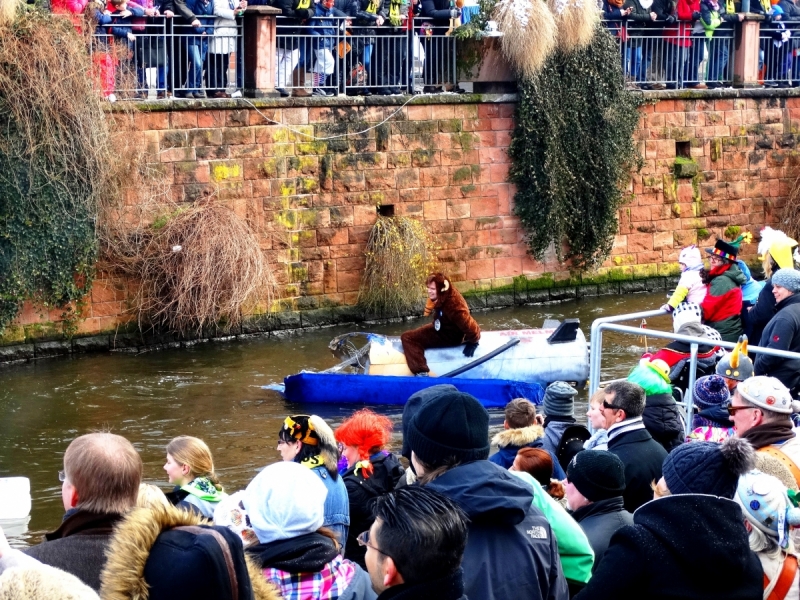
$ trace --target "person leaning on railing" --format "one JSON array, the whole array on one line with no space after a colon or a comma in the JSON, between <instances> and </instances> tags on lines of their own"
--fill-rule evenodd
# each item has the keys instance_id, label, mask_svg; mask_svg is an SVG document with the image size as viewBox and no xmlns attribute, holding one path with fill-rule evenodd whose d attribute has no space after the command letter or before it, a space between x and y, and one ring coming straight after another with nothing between
<instances>
[{"instance_id":1,"label":"person leaning on railing","mask_svg":"<svg viewBox=\"0 0 800 600\"><path fill-rule=\"evenodd\" d=\"M671 14L672 20L668 19L668 24L664 31L666 60L665 71L666 87L670 89L678 89L687 78L692 46L692 24L695 12L699 15L699 0L678 0Z\"/></svg>"},{"instance_id":2,"label":"person leaning on railing","mask_svg":"<svg viewBox=\"0 0 800 600\"><path fill-rule=\"evenodd\" d=\"M355 34L357 41L358 54L361 58L362 64L367 74L369 84L373 84L375 80L375 73L373 67L373 52L375 44L376 27L382 26L387 16L386 0L359 0L359 8L357 14ZM365 87L356 93L369 97L372 93L369 88Z\"/></svg>"},{"instance_id":3,"label":"person leaning on railing","mask_svg":"<svg viewBox=\"0 0 800 600\"><path fill-rule=\"evenodd\" d=\"M213 0L213 12L216 18L214 22L214 32L209 44L209 52L207 62L207 69L208 93L215 98L226 98L231 96L226 91L231 52L236 55L236 80L235 85L240 96L243 85L243 60L241 48L237 48L237 28L236 17L243 15L247 5L247 0Z\"/></svg>"},{"instance_id":4,"label":"person leaning on railing","mask_svg":"<svg viewBox=\"0 0 800 600\"><path fill-rule=\"evenodd\" d=\"M449 83L448 77L452 70L449 48L445 41L445 36L451 26L451 19L460 19L461 12L451 0L421 0L420 19L417 19L417 24L423 25L430 20L431 29L425 28L426 34L423 38L423 44L426 58L423 70L424 70L425 93L442 92L442 84Z\"/></svg>"},{"instance_id":5,"label":"person leaning on railing","mask_svg":"<svg viewBox=\"0 0 800 600\"><path fill-rule=\"evenodd\" d=\"M661 31L667 16L664 12L669 4L668 0L626 0L624 8L629 10L628 19L628 43L631 55L630 75L640 89L664 89L664 85L659 83L654 85L647 83L648 73L653 56L654 45L661 35Z\"/></svg>"},{"instance_id":6,"label":"person leaning on railing","mask_svg":"<svg viewBox=\"0 0 800 600\"><path fill-rule=\"evenodd\" d=\"M168 82L169 68L169 46L167 42L167 26L175 11L173 0L137 0L129 2L130 7L139 7L144 13L144 17L133 17L133 29L136 34L136 60L138 84L140 92L137 96L143 98L147 98L147 90L146 69L155 67L157 79L156 83L157 98L162 99L166 97L167 91L173 88Z\"/></svg>"},{"instance_id":7,"label":"person leaning on railing","mask_svg":"<svg viewBox=\"0 0 800 600\"><path fill-rule=\"evenodd\" d=\"M732 74L727 71L730 49L733 39L733 23L743 21L744 13L735 13L734 0L726 0L722 2L715 0L701 0L701 23L705 31L708 47L707 87L712 89L723 87L729 84L732 79Z\"/></svg>"}]
</instances>

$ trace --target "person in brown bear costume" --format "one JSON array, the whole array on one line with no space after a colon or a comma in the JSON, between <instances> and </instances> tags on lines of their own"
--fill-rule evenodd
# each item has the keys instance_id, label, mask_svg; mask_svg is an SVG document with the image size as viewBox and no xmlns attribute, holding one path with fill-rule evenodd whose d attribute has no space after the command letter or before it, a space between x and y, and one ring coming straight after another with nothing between
<instances>
[{"instance_id":1,"label":"person in brown bear costume","mask_svg":"<svg viewBox=\"0 0 800 600\"><path fill-rule=\"evenodd\" d=\"M439 348L457 346L466 344L462 354L467 357L473 357L480 338L480 327L471 316L468 305L462 295L451 284L450 280L441 273L434 273L427 278L426 282L428 298L424 316L433 315L434 322L401 334L401 340L409 369L417 376L428 376L429 370L423 351L428 348Z\"/></svg>"}]
</instances>

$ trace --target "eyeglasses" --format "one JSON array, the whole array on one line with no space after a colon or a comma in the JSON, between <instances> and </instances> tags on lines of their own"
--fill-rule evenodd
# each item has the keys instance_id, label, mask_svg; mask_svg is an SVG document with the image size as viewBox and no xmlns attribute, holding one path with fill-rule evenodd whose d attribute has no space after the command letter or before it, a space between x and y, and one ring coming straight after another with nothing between
<instances>
[{"instance_id":1,"label":"eyeglasses","mask_svg":"<svg viewBox=\"0 0 800 600\"><path fill-rule=\"evenodd\" d=\"M58 472L58 480L63 483L64 482L66 481L66 475L64 470Z\"/></svg>"},{"instance_id":2,"label":"eyeglasses","mask_svg":"<svg viewBox=\"0 0 800 600\"><path fill-rule=\"evenodd\" d=\"M618 406L611 404L604 400L603 402L603 406L605 409L618 410L623 410L623 408Z\"/></svg>"},{"instance_id":3,"label":"eyeglasses","mask_svg":"<svg viewBox=\"0 0 800 600\"><path fill-rule=\"evenodd\" d=\"M738 411L743 410L754 409L758 407L750 406L734 406L729 404L725 407L727 411L730 416L734 416Z\"/></svg>"},{"instance_id":4,"label":"eyeglasses","mask_svg":"<svg viewBox=\"0 0 800 600\"><path fill-rule=\"evenodd\" d=\"M358 544L365 547L370 548L377 552L386 556L390 556L376 547L370 544L370 534L369 530L365 530L357 536L357 540Z\"/></svg>"}]
</instances>

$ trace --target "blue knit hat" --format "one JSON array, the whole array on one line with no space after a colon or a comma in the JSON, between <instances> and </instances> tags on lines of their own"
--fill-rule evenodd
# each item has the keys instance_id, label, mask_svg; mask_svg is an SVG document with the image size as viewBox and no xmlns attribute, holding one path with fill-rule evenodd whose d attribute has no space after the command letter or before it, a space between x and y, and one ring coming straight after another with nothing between
<instances>
[{"instance_id":1,"label":"blue knit hat","mask_svg":"<svg viewBox=\"0 0 800 600\"><path fill-rule=\"evenodd\" d=\"M711 442L699 442L680 445L668 455L663 464L663 475L667 486L672 495L685 494L702 494L718 496L733 499L736 491L738 478L752 468L755 460L755 452L747 440L733 437L719 444Z\"/></svg>"},{"instance_id":2,"label":"blue knit hat","mask_svg":"<svg viewBox=\"0 0 800 600\"><path fill-rule=\"evenodd\" d=\"M700 378L696 380L694 391L694 402L701 410L713 407L723 406L727 405L730 399L730 394L724 378L718 375L708 375Z\"/></svg>"},{"instance_id":3,"label":"blue knit hat","mask_svg":"<svg viewBox=\"0 0 800 600\"><path fill-rule=\"evenodd\" d=\"M800 271L788 268L778 270L772 277L771 280L772 286L777 285L784 288L793 293L797 293L800 292Z\"/></svg>"}]
</instances>

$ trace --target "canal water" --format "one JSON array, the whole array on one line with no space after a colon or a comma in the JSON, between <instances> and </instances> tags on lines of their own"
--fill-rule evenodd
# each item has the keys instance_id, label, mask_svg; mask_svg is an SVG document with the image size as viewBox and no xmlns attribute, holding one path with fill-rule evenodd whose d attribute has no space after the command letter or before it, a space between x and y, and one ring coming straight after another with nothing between
<instances>
[{"instance_id":1,"label":"canal water","mask_svg":"<svg viewBox=\"0 0 800 600\"><path fill-rule=\"evenodd\" d=\"M0 367L0 477L23 476L30 478L33 505L27 531L9 531L11 544L19 547L38 542L45 531L57 528L63 513L58 475L66 446L74 437L91 431L108 430L128 438L143 456L145 481L169 489L164 472L165 446L175 435L191 435L204 439L211 448L219 477L228 492L243 488L262 467L280 459L276 449L278 431L287 413L314 412L328 419L335 428L355 407L308 406L287 404L278 394L260 388L302 369L322 370L338 363L326 346L334 336L358 329L354 325L316 330L297 335L221 343L205 342L189 348L130 354L81 355ZM664 293L582 299L556 304L508 308L473 315L484 330L519 329L541 326L544 319L579 318L586 337L595 318L656 308L664 302ZM645 349L642 338L605 333L602 379L624 376ZM395 335L422 324L423 320L370 327L371 331ZM398 432L401 407L378 408L395 420ZM671 323L666 316L648 322L650 328L668 329ZM493 429L502 425L502 410L491 411ZM579 409L585 411L586 395L581 395Z\"/></svg>"}]
</instances>

